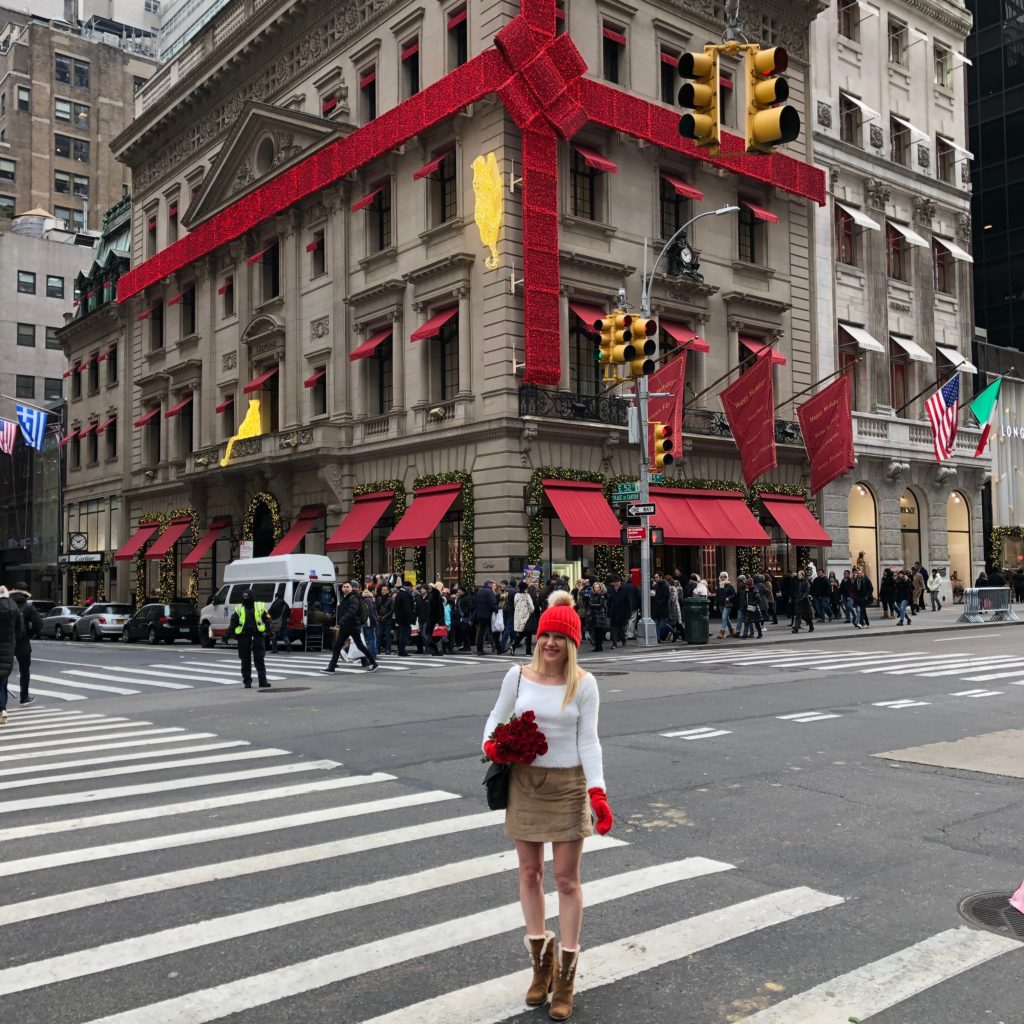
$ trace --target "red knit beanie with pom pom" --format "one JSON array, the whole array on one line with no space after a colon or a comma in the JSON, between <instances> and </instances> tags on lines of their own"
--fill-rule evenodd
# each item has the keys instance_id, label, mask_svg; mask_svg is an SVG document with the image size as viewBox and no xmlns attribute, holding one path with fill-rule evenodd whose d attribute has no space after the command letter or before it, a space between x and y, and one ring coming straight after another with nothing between
<instances>
[{"instance_id":1,"label":"red knit beanie with pom pom","mask_svg":"<svg viewBox=\"0 0 1024 1024\"><path fill-rule=\"evenodd\" d=\"M562 634L569 638L578 649L581 639L581 621L579 616L572 606L572 597L567 591L554 591L548 599L548 606L541 615L539 621L536 632L537 637L546 632Z\"/></svg>"}]
</instances>

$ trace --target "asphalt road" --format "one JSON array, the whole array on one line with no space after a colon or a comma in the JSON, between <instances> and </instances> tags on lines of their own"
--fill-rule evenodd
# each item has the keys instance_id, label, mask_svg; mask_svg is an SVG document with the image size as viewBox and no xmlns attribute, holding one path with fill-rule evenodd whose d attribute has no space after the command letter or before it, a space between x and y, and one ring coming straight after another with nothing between
<instances>
[{"instance_id":1,"label":"asphalt road","mask_svg":"<svg viewBox=\"0 0 1024 1024\"><path fill-rule=\"evenodd\" d=\"M33 667L38 701L0 732L0 873L0 1020L28 1024L174 1024L219 1020L240 1024L475 1024L546 1019L522 1006L524 957L513 857L480 787L479 739L508 658L387 659L378 673L320 674L326 655L271 655L272 690L242 691L231 650L37 642ZM1024 877L1019 720L1024 713L1024 630L1003 626L944 633L823 633L794 643L735 642L581 657L600 681L605 769L617 827L583 858L587 900L575 1021L666 1024L846 1024L851 1018L885 1024L1020 1024L1023 943L971 927L956 913L963 896L1016 888Z\"/></svg>"}]
</instances>

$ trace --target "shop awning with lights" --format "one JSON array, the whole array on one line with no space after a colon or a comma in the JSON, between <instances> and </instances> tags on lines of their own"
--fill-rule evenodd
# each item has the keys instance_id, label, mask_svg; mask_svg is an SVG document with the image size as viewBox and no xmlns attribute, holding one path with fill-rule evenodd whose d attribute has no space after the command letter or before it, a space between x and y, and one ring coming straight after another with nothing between
<instances>
[{"instance_id":1,"label":"shop awning with lights","mask_svg":"<svg viewBox=\"0 0 1024 1024\"><path fill-rule=\"evenodd\" d=\"M617 173L618 168L615 163L592 148L578 144L572 143L573 147L591 169L604 173Z\"/></svg>"},{"instance_id":2,"label":"shop awning with lights","mask_svg":"<svg viewBox=\"0 0 1024 1024\"><path fill-rule=\"evenodd\" d=\"M386 547L390 549L422 546L427 543L439 524L461 493L461 483L422 487L416 491L412 502L402 519L387 538Z\"/></svg>"},{"instance_id":3,"label":"shop awning with lights","mask_svg":"<svg viewBox=\"0 0 1024 1024\"><path fill-rule=\"evenodd\" d=\"M884 345L867 332L864 328L839 321L838 325L841 330L846 333L861 351L881 352L885 353Z\"/></svg>"},{"instance_id":4,"label":"shop awning with lights","mask_svg":"<svg viewBox=\"0 0 1024 1024\"><path fill-rule=\"evenodd\" d=\"M272 550L269 556L275 556L292 554L306 535L324 515L326 506L320 505L302 507L296 516L290 528L287 532Z\"/></svg>"},{"instance_id":5,"label":"shop awning with lights","mask_svg":"<svg viewBox=\"0 0 1024 1024\"><path fill-rule=\"evenodd\" d=\"M136 427L141 427L145 425L155 418L160 413L160 406L157 405L147 411L134 421L133 425Z\"/></svg>"},{"instance_id":6,"label":"shop awning with lights","mask_svg":"<svg viewBox=\"0 0 1024 1024\"><path fill-rule=\"evenodd\" d=\"M663 319L659 321L660 327L664 330L681 346L690 351L706 353L710 352L710 345L687 325L677 322Z\"/></svg>"},{"instance_id":7,"label":"shop awning with lights","mask_svg":"<svg viewBox=\"0 0 1024 1024\"><path fill-rule=\"evenodd\" d=\"M246 394L251 394L262 389L267 382L278 373L279 368L276 363L251 380L244 386L243 391Z\"/></svg>"},{"instance_id":8,"label":"shop awning with lights","mask_svg":"<svg viewBox=\"0 0 1024 1024\"><path fill-rule=\"evenodd\" d=\"M573 544L580 545L594 544L617 545L621 542L621 524L605 498L600 483L581 481L567 481L547 479L542 484L545 493Z\"/></svg>"},{"instance_id":9,"label":"shop awning with lights","mask_svg":"<svg viewBox=\"0 0 1024 1024\"><path fill-rule=\"evenodd\" d=\"M181 564L183 569L192 569L196 567L204 556L214 545L219 539L223 533L233 522L230 516L214 518L207 529L190 553L183 558Z\"/></svg>"},{"instance_id":10,"label":"shop awning with lights","mask_svg":"<svg viewBox=\"0 0 1024 1024\"><path fill-rule=\"evenodd\" d=\"M159 560L169 553L184 534L192 526L192 516L187 516L173 518L160 535L147 551L145 555L145 560Z\"/></svg>"},{"instance_id":11,"label":"shop awning with lights","mask_svg":"<svg viewBox=\"0 0 1024 1024\"><path fill-rule=\"evenodd\" d=\"M114 557L115 560L127 560L133 558L150 538L156 533L160 526L159 522L141 522L136 530L116 553Z\"/></svg>"},{"instance_id":12,"label":"shop awning with lights","mask_svg":"<svg viewBox=\"0 0 1024 1024\"><path fill-rule=\"evenodd\" d=\"M704 195L700 190L678 177L664 172L662 172L661 177L680 197L697 201L703 201ZM672 63L677 63L673 58Z\"/></svg>"},{"instance_id":13,"label":"shop awning with lights","mask_svg":"<svg viewBox=\"0 0 1024 1024\"><path fill-rule=\"evenodd\" d=\"M927 351L910 338L902 335L890 334L890 338L891 342L903 350L912 361L928 363L933 363L934 361Z\"/></svg>"},{"instance_id":14,"label":"shop awning with lights","mask_svg":"<svg viewBox=\"0 0 1024 1024\"><path fill-rule=\"evenodd\" d=\"M190 392L182 397L178 402L166 411L165 415L165 419L169 419L175 417L183 410L193 402L193 393Z\"/></svg>"},{"instance_id":15,"label":"shop awning with lights","mask_svg":"<svg viewBox=\"0 0 1024 1024\"><path fill-rule=\"evenodd\" d=\"M779 217L765 208L750 201L740 198L739 202L744 207L758 220L768 223L777 224L779 221Z\"/></svg>"},{"instance_id":16,"label":"shop awning with lights","mask_svg":"<svg viewBox=\"0 0 1024 1024\"><path fill-rule=\"evenodd\" d=\"M940 345L936 345L936 351L955 367L958 372L964 372L974 374L978 372L977 367L973 364L963 355L955 349Z\"/></svg>"},{"instance_id":17,"label":"shop awning with lights","mask_svg":"<svg viewBox=\"0 0 1024 1024\"><path fill-rule=\"evenodd\" d=\"M441 311L436 314L413 332L410 338L411 343L436 337L444 326L458 313L458 307L454 306Z\"/></svg>"},{"instance_id":18,"label":"shop awning with lights","mask_svg":"<svg viewBox=\"0 0 1024 1024\"><path fill-rule=\"evenodd\" d=\"M784 365L788 362L785 357L773 347L758 339L743 336L739 336L740 344L756 356L762 355L766 350L770 350L772 362L777 365Z\"/></svg>"},{"instance_id":19,"label":"shop awning with lights","mask_svg":"<svg viewBox=\"0 0 1024 1024\"><path fill-rule=\"evenodd\" d=\"M596 325L598 321L603 320L608 314L597 307L591 306L587 304L578 302L569 302L569 307L573 314L578 317L588 331L599 335L600 331Z\"/></svg>"},{"instance_id":20,"label":"shop awning with lights","mask_svg":"<svg viewBox=\"0 0 1024 1024\"><path fill-rule=\"evenodd\" d=\"M380 345L389 340L392 336L393 331L391 327L386 327L376 332L368 339L356 348L349 356L350 361L355 361L372 356L376 351Z\"/></svg>"},{"instance_id":21,"label":"shop awning with lights","mask_svg":"<svg viewBox=\"0 0 1024 1024\"><path fill-rule=\"evenodd\" d=\"M344 550L359 550L367 537L390 506L394 496L394 491L389 490L355 496L352 507L341 523L334 531L327 541L326 548L328 552Z\"/></svg>"},{"instance_id":22,"label":"shop awning with lights","mask_svg":"<svg viewBox=\"0 0 1024 1024\"><path fill-rule=\"evenodd\" d=\"M881 230L880 225L868 215L858 208L842 203L837 200L835 204L838 208L844 211L854 222L858 226L871 230Z\"/></svg>"},{"instance_id":23,"label":"shop awning with lights","mask_svg":"<svg viewBox=\"0 0 1024 1024\"><path fill-rule=\"evenodd\" d=\"M832 539L813 516L801 496L762 494L761 499L765 509L771 516L794 545L810 547L832 546Z\"/></svg>"},{"instance_id":24,"label":"shop awning with lights","mask_svg":"<svg viewBox=\"0 0 1024 1024\"><path fill-rule=\"evenodd\" d=\"M772 542L748 508L742 492L660 488L651 488L651 496L659 512L651 519L652 525L663 528L666 544L685 546L765 546Z\"/></svg>"}]
</instances>

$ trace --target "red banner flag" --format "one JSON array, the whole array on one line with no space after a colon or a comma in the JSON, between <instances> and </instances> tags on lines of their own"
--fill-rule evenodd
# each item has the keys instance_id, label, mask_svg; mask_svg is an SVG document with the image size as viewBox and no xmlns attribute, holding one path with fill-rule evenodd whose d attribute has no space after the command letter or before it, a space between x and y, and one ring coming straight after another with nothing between
<instances>
[{"instance_id":1,"label":"red banner flag","mask_svg":"<svg viewBox=\"0 0 1024 1024\"><path fill-rule=\"evenodd\" d=\"M829 483L854 467L854 451L850 376L845 372L830 385L797 408L797 414L811 466L811 492L818 492Z\"/></svg>"},{"instance_id":2,"label":"red banner flag","mask_svg":"<svg viewBox=\"0 0 1024 1024\"><path fill-rule=\"evenodd\" d=\"M773 370L770 355L755 358L754 366L721 393L720 397L735 441L740 452L745 481L749 487L763 474L777 465L774 420Z\"/></svg>"},{"instance_id":3,"label":"red banner flag","mask_svg":"<svg viewBox=\"0 0 1024 1024\"><path fill-rule=\"evenodd\" d=\"M670 398L650 398L648 410L648 423L655 422L663 423L671 429L672 453L675 463L682 463L682 439L686 359L686 347L677 352L663 366L650 376L648 383L649 391L653 393L659 392L670 393ZM650 427L648 433L648 452L653 451Z\"/></svg>"}]
</instances>

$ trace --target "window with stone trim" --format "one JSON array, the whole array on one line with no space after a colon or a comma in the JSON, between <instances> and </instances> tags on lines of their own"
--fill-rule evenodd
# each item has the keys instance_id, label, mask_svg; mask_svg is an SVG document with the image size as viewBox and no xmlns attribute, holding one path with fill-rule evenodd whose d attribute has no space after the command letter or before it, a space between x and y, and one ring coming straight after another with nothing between
<instances>
[{"instance_id":1,"label":"window with stone trim","mask_svg":"<svg viewBox=\"0 0 1024 1024\"><path fill-rule=\"evenodd\" d=\"M956 276L955 261L947 249L938 242L933 239L932 246L933 280L935 291L950 295L955 292L956 284Z\"/></svg>"},{"instance_id":2,"label":"window with stone trim","mask_svg":"<svg viewBox=\"0 0 1024 1024\"><path fill-rule=\"evenodd\" d=\"M939 180L950 184L954 183L955 173L956 151L952 144L946 139L937 135L935 151L936 159L936 175Z\"/></svg>"},{"instance_id":3,"label":"window with stone trim","mask_svg":"<svg viewBox=\"0 0 1024 1024\"><path fill-rule=\"evenodd\" d=\"M16 329L16 342L18 347L36 347L36 325L29 323L22 323L18 322Z\"/></svg>"},{"instance_id":4,"label":"window with stone trim","mask_svg":"<svg viewBox=\"0 0 1024 1024\"><path fill-rule=\"evenodd\" d=\"M948 90L952 89L953 61L953 51L947 46L936 41L933 46L933 78L935 86Z\"/></svg>"},{"instance_id":5,"label":"window with stone trim","mask_svg":"<svg viewBox=\"0 0 1024 1024\"><path fill-rule=\"evenodd\" d=\"M888 57L889 63L899 66L905 66L907 59L908 35L908 28L906 23L891 16L888 19L887 37L888 41Z\"/></svg>"},{"instance_id":6,"label":"window with stone trim","mask_svg":"<svg viewBox=\"0 0 1024 1024\"><path fill-rule=\"evenodd\" d=\"M840 92L839 101L839 117L840 137L841 141L858 146L862 146L861 113L859 106L846 94Z\"/></svg>"},{"instance_id":7,"label":"window with stone trim","mask_svg":"<svg viewBox=\"0 0 1024 1024\"><path fill-rule=\"evenodd\" d=\"M377 347L370 359L373 378L372 385L376 403L376 415L384 415L389 413L393 405L393 340L389 338Z\"/></svg>"},{"instance_id":8,"label":"window with stone trim","mask_svg":"<svg viewBox=\"0 0 1024 1024\"><path fill-rule=\"evenodd\" d=\"M571 316L569 328L569 358L570 388L574 393L585 396L596 396L601 389L599 351L600 336L586 329L578 316Z\"/></svg>"},{"instance_id":9,"label":"window with stone trim","mask_svg":"<svg viewBox=\"0 0 1024 1024\"><path fill-rule=\"evenodd\" d=\"M838 0L837 6L838 24L838 32L841 37L854 41L859 41L860 35L860 12L858 0Z\"/></svg>"},{"instance_id":10,"label":"window with stone trim","mask_svg":"<svg viewBox=\"0 0 1024 1024\"><path fill-rule=\"evenodd\" d=\"M599 221L604 220L603 207L603 173L588 164L584 158L576 149L572 149L570 156L570 209L574 217L584 220Z\"/></svg>"},{"instance_id":11,"label":"window with stone trim","mask_svg":"<svg viewBox=\"0 0 1024 1024\"><path fill-rule=\"evenodd\" d=\"M903 235L887 222L886 227L887 277L903 282L909 281L909 244Z\"/></svg>"},{"instance_id":12,"label":"window with stone trim","mask_svg":"<svg viewBox=\"0 0 1024 1024\"><path fill-rule=\"evenodd\" d=\"M447 13L447 70L451 71L467 63L469 57L468 50L468 16L467 7L464 3L450 9Z\"/></svg>"},{"instance_id":13,"label":"window with stone trim","mask_svg":"<svg viewBox=\"0 0 1024 1024\"><path fill-rule=\"evenodd\" d=\"M850 214L836 204L834 213L835 235L835 255L837 262L850 266L861 266L860 241L860 230Z\"/></svg>"},{"instance_id":14,"label":"window with stone trim","mask_svg":"<svg viewBox=\"0 0 1024 1024\"><path fill-rule=\"evenodd\" d=\"M435 226L454 220L457 214L457 184L456 155L454 150L446 155L439 165L435 173L429 176L431 197L432 222Z\"/></svg>"},{"instance_id":15,"label":"window with stone trim","mask_svg":"<svg viewBox=\"0 0 1024 1024\"><path fill-rule=\"evenodd\" d=\"M602 24L602 76L604 80L614 84L625 84L626 55L627 37L623 27L605 20Z\"/></svg>"},{"instance_id":16,"label":"window with stone trim","mask_svg":"<svg viewBox=\"0 0 1024 1024\"><path fill-rule=\"evenodd\" d=\"M459 369L459 349L458 342L459 320L457 314L445 323L438 334L437 343L438 355L437 378L437 393L440 401L446 401L454 398L458 391Z\"/></svg>"},{"instance_id":17,"label":"window with stone trim","mask_svg":"<svg viewBox=\"0 0 1024 1024\"><path fill-rule=\"evenodd\" d=\"M909 166L911 150L911 131L908 125L894 115L890 115L889 131L890 135L890 159L895 163L904 167Z\"/></svg>"}]
</instances>

